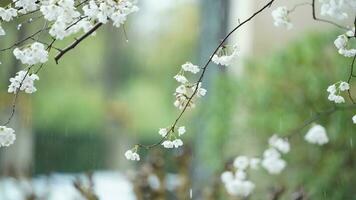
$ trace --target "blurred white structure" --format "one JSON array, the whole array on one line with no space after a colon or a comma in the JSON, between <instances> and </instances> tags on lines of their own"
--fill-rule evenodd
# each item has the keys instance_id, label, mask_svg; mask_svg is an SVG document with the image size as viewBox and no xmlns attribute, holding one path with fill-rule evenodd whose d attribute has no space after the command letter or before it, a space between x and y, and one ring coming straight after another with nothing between
<instances>
[{"instance_id":1,"label":"blurred white structure","mask_svg":"<svg viewBox=\"0 0 356 200\"><path fill-rule=\"evenodd\" d=\"M48 177L40 176L31 180L21 180L10 178L6 178L0 179L0 200L26 200L25 196L34 192L39 199L53 200L85 200L79 192L73 187L73 182L78 178L85 181L85 175L81 174L54 174ZM126 177L119 173L113 172L97 172L93 174L94 190L99 199L108 200L136 200L133 190L133 187Z\"/></svg>"}]
</instances>

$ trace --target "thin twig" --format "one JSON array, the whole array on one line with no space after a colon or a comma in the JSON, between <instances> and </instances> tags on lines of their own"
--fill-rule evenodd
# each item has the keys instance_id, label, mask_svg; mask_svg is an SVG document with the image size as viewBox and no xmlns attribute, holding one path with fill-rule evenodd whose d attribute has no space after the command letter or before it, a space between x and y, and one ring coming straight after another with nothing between
<instances>
[{"instance_id":1,"label":"thin twig","mask_svg":"<svg viewBox=\"0 0 356 200\"><path fill-rule=\"evenodd\" d=\"M356 104L349 104L351 105L339 106L334 106L334 107L324 111L316 113L304 122L303 124L289 132L289 133L286 137L290 138L297 134L306 127L311 124L317 121L323 117L329 116L338 111L349 109L356 109Z\"/></svg>"},{"instance_id":2,"label":"thin twig","mask_svg":"<svg viewBox=\"0 0 356 200\"><path fill-rule=\"evenodd\" d=\"M225 37L219 44L213 52L206 63L202 69L202 72L196 84L196 86L192 94L188 99L187 102L182 110L168 131L168 133L157 142L153 144L149 145L138 144L135 146L142 147L148 149L153 148L159 145L174 131L177 124L187 109L190 104L190 103L195 96L198 90L198 84L201 83L208 67L212 59L213 55L215 55L219 49L219 48L223 46L223 45L232 34L245 24L251 20L260 13L267 8L269 8L275 0L271 0L264 6L253 14L248 18L238 25L228 33Z\"/></svg>"},{"instance_id":3,"label":"thin twig","mask_svg":"<svg viewBox=\"0 0 356 200\"><path fill-rule=\"evenodd\" d=\"M57 54L54 59L57 64L59 63L59 61L61 58L63 56L69 51L73 49L81 42L86 38L89 36L104 24L100 23L97 23L94 27L87 32L79 38L77 39L71 44Z\"/></svg>"},{"instance_id":4,"label":"thin twig","mask_svg":"<svg viewBox=\"0 0 356 200\"><path fill-rule=\"evenodd\" d=\"M316 11L315 0L312 0L312 5L311 3L312 9L312 15L314 20L323 22L328 23L342 29L348 30L348 28L344 26L338 24L332 21L327 20L319 18L316 15Z\"/></svg>"}]
</instances>

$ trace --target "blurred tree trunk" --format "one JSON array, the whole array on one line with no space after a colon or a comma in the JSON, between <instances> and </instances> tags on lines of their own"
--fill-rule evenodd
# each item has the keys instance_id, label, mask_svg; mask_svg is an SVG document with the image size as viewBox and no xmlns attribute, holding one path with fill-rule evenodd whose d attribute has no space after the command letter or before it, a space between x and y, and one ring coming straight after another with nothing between
<instances>
[{"instance_id":1,"label":"blurred tree trunk","mask_svg":"<svg viewBox=\"0 0 356 200\"><path fill-rule=\"evenodd\" d=\"M106 127L105 133L107 133L109 155L107 155L108 167L112 169L117 169L124 166L124 158L123 153L129 148L128 145L127 139L125 135L125 129L123 115L125 107L118 102L116 95L119 89L119 84L122 83L122 78L124 78L123 67L126 66L121 66L123 57L121 48L122 48L124 41L123 37L120 33L122 28L119 29L111 26L107 26L105 30L105 43L104 60L103 69L104 93L104 97L106 100Z\"/></svg>"},{"instance_id":2,"label":"blurred tree trunk","mask_svg":"<svg viewBox=\"0 0 356 200\"><path fill-rule=\"evenodd\" d=\"M28 176L31 174L33 157L33 146L32 123L31 117L32 115L32 110L31 99L26 95L22 95L20 92L16 106L16 112L10 123L9 127L14 128L16 136L16 140L14 144L9 147L1 149L0 154L0 161L1 173L5 175L17 176ZM8 78L4 80L4 85L9 85L9 78L14 76L18 71L22 69L21 63L10 54L12 62L8 71ZM9 94L6 94L6 102L2 106L6 110L2 110L2 116L1 123L5 122L8 118L11 112L11 110L13 95ZM19 31L16 31L17 34L15 39L18 41L26 36L26 31L24 28Z\"/></svg>"},{"instance_id":3,"label":"blurred tree trunk","mask_svg":"<svg viewBox=\"0 0 356 200\"><path fill-rule=\"evenodd\" d=\"M217 67L213 65L209 67L203 82L203 87L208 89L208 94L206 98L200 106L202 110L199 114L199 119L196 119L197 123L196 137L194 138L193 163L192 175L193 179L192 189L193 191L193 199L208 199L212 195L202 193L212 193L205 190L204 187L213 187L214 177L214 172L219 169L217 163L223 164L222 155L222 146L224 138L222 132L211 131L207 125L212 119L208 114L211 113L207 108L207 104L214 100L213 97L218 94L218 90L211 90L214 83L221 74L225 71L221 66ZM219 1L213 0L201 0L201 24L200 53L199 55L201 67L205 64L210 55L227 33L229 0L223 0ZM222 137L217 137L218 133Z\"/></svg>"}]
</instances>

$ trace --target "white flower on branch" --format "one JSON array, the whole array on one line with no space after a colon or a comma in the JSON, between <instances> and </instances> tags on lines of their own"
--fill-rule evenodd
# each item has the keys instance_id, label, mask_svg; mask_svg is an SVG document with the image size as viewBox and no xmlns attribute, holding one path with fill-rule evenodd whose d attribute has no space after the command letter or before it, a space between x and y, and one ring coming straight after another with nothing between
<instances>
[{"instance_id":1,"label":"white flower on branch","mask_svg":"<svg viewBox=\"0 0 356 200\"><path fill-rule=\"evenodd\" d=\"M158 133L163 137L164 137L168 134L168 130L165 128L160 128Z\"/></svg>"},{"instance_id":2,"label":"white flower on branch","mask_svg":"<svg viewBox=\"0 0 356 200\"><path fill-rule=\"evenodd\" d=\"M180 139L176 139L172 141L171 140L167 140L163 142L162 141L162 146L165 148L180 148L178 147L183 146L183 141Z\"/></svg>"},{"instance_id":3,"label":"white flower on branch","mask_svg":"<svg viewBox=\"0 0 356 200\"><path fill-rule=\"evenodd\" d=\"M352 118L353 123L356 124L356 116L355 114Z\"/></svg>"},{"instance_id":4,"label":"white flower on branch","mask_svg":"<svg viewBox=\"0 0 356 200\"><path fill-rule=\"evenodd\" d=\"M290 146L289 142L285 139L278 137L275 133L269 140L269 145L275 148L280 151L280 152L285 154L289 152L290 150Z\"/></svg>"},{"instance_id":5,"label":"white flower on branch","mask_svg":"<svg viewBox=\"0 0 356 200\"><path fill-rule=\"evenodd\" d=\"M178 136L179 136L183 135L186 131L185 126L182 126L178 128Z\"/></svg>"},{"instance_id":6,"label":"white flower on branch","mask_svg":"<svg viewBox=\"0 0 356 200\"><path fill-rule=\"evenodd\" d=\"M234 174L230 171L224 171L221 175L220 177L222 182L225 183L225 184L234 180Z\"/></svg>"},{"instance_id":7,"label":"white flower on branch","mask_svg":"<svg viewBox=\"0 0 356 200\"><path fill-rule=\"evenodd\" d=\"M186 63L181 66L184 71L186 71L190 72L194 74L198 73L200 70L199 66L193 64L189 62Z\"/></svg>"},{"instance_id":8,"label":"white flower on branch","mask_svg":"<svg viewBox=\"0 0 356 200\"><path fill-rule=\"evenodd\" d=\"M304 137L306 141L312 144L324 145L324 144L328 143L329 140L325 129L323 126L319 125L314 125L313 127L309 129L309 130L305 136L306 137Z\"/></svg>"},{"instance_id":9,"label":"white flower on branch","mask_svg":"<svg viewBox=\"0 0 356 200\"><path fill-rule=\"evenodd\" d=\"M218 52L212 57L212 61L217 64L220 65L226 66L230 66L236 58L238 56L238 52L237 47L235 44L231 49L229 46L227 46L219 48Z\"/></svg>"},{"instance_id":10,"label":"white flower on branch","mask_svg":"<svg viewBox=\"0 0 356 200\"><path fill-rule=\"evenodd\" d=\"M348 31L344 34L338 36L336 40L334 42L335 47L338 49L338 53L346 57L354 57L356 54L356 49L348 47L349 43L349 42L351 39L355 39L355 28L352 29Z\"/></svg>"},{"instance_id":11,"label":"white flower on branch","mask_svg":"<svg viewBox=\"0 0 356 200\"><path fill-rule=\"evenodd\" d=\"M21 91L25 91L27 93L32 93L37 91L37 90L34 85L34 81L37 80L39 80L39 77L35 74L28 74L28 72L23 70L16 73L18 74L15 77L11 78L10 79L11 84L9 85L8 90L9 93L15 93L20 89Z\"/></svg>"},{"instance_id":12,"label":"white flower on branch","mask_svg":"<svg viewBox=\"0 0 356 200\"><path fill-rule=\"evenodd\" d=\"M340 91L346 91L350 89L350 87L348 83L346 82L341 82L339 86Z\"/></svg>"},{"instance_id":13,"label":"white flower on branch","mask_svg":"<svg viewBox=\"0 0 356 200\"><path fill-rule=\"evenodd\" d=\"M348 16L346 12L345 11L346 6L345 4L345 0L319 0L319 2L321 2L320 14L323 16L329 16L337 19L340 20L346 19Z\"/></svg>"},{"instance_id":14,"label":"white flower on branch","mask_svg":"<svg viewBox=\"0 0 356 200\"><path fill-rule=\"evenodd\" d=\"M0 36L6 35L6 33L4 29L2 27L0 23Z\"/></svg>"},{"instance_id":15,"label":"white flower on branch","mask_svg":"<svg viewBox=\"0 0 356 200\"><path fill-rule=\"evenodd\" d=\"M102 0L97 2L93 0L91 0L88 5L83 6L83 10L85 15L89 17L92 20L96 20L100 22L101 23L106 24L109 20L110 18L113 22L114 27L120 27L126 20L128 15L134 12L138 11L138 7L136 6L134 1L124 0L118 1L108 0L104 1Z\"/></svg>"},{"instance_id":16,"label":"white flower on branch","mask_svg":"<svg viewBox=\"0 0 356 200\"><path fill-rule=\"evenodd\" d=\"M249 158L246 156L239 156L236 158L235 159L233 164L234 166L235 167L240 170L244 170L247 169L248 165L249 167Z\"/></svg>"},{"instance_id":17,"label":"white flower on branch","mask_svg":"<svg viewBox=\"0 0 356 200\"><path fill-rule=\"evenodd\" d=\"M242 197L248 197L253 191L255 187L255 184L252 182L248 180L244 180L234 179L231 181L227 181L229 182L225 183L225 187L227 191L230 195Z\"/></svg>"},{"instance_id":18,"label":"white flower on branch","mask_svg":"<svg viewBox=\"0 0 356 200\"><path fill-rule=\"evenodd\" d=\"M294 28L293 27L293 25L290 20L289 15L288 17L289 12L287 8L288 7L282 6L281 7L277 7L276 9L272 11L272 16L274 20L274 25L278 27L280 26L285 27L288 29Z\"/></svg>"},{"instance_id":19,"label":"white flower on branch","mask_svg":"<svg viewBox=\"0 0 356 200\"><path fill-rule=\"evenodd\" d=\"M7 9L0 7L0 15L1 19L7 22L11 21L13 18L17 16L17 10L13 8L9 8Z\"/></svg>"},{"instance_id":20,"label":"white flower on branch","mask_svg":"<svg viewBox=\"0 0 356 200\"><path fill-rule=\"evenodd\" d=\"M327 89L328 94L329 92L328 99L328 100L334 102L338 104L341 103L345 103L345 99L340 95L340 93L346 91L350 89L350 87L348 83L343 81L340 81L332 85L330 85Z\"/></svg>"},{"instance_id":21,"label":"white flower on branch","mask_svg":"<svg viewBox=\"0 0 356 200\"><path fill-rule=\"evenodd\" d=\"M136 151L129 150L125 152L125 155L126 159L134 161L138 161L140 160L140 156L139 155Z\"/></svg>"},{"instance_id":22,"label":"white flower on branch","mask_svg":"<svg viewBox=\"0 0 356 200\"><path fill-rule=\"evenodd\" d=\"M13 52L13 53L17 59L19 59L23 64L34 65L39 63L43 63L47 62L48 58L48 53L45 49L44 45L42 43L36 42L29 47L21 50L19 48L15 48Z\"/></svg>"},{"instance_id":23,"label":"white flower on branch","mask_svg":"<svg viewBox=\"0 0 356 200\"><path fill-rule=\"evenodd\" d=\"M183 84L177 87L175 92L174 94L176 98L176 101L174 102L174 106L181 110L186 106L190 108L194 108L195 106L195 102L197 98L200 98L206 95L207 91L207 90L201 87L201 82L197 83L199 84ZM192 99L189 101L190 97ZM194 93L195 92L196 92L195 95ZM193 94L194 94L194 96L192 96Z\"/></svg>"},{"instance_id":24,"label":"white flower on branch","mask_svg":"<svg viewBox=\"0 0 356 200\"><path fill-rule=\"evenodd\" d=\"M178 82L184 84L188 83L188 82L187 78L183 75L178 74L174 76L174 79Z\"/></svg>"},{"instance_id":25,"label":"white flower on branch","mask_svg":"<svg viewBox=\"0 0 356 200\"><path fill-rule=\"evenodd\" d=\"M37 2L39 1L37 0L13 0L14 4L15 2L15 7L18 8L19 8L19 12L23 14L25 14L32 11L36 10L38 6Z\"/></svg>"},{"instance_id":26,"label":"white flower on branch","mask_svg":"<svg viewBox=\"0 0 356 200\"><path fill-rule=\"evenodd\" d=\"M14 133L15 131L11 128L9 128L5 126L0 126L0 147L7 147L13 144L16 139L16 135Z\"/></svg>"},{"instance_id":27,"label":"white flower on branch","mask_svg":"<svg viewBox=\"0 0 356 200\"><path fill-rule=\"evenodd\" d=\"M277 174L281 173L286 166L287 165L285 161L282 158L281 160L281 155L277 149L273 147L270 148L264 151L263 156L263 158L261 162L262 167L266 169L270 174ZM285 152L288 152L289 150L289 142L288 144L288 151L286 151L286 144L283 144L281 149ZM273 136L272 137L272 141L275 143ZM280 141L284 143L286 142L284 141ZM271 143L271 138L269 142ZM281 147L279 146L278 146L279 148Z\"/></svg>"}]
</instances>

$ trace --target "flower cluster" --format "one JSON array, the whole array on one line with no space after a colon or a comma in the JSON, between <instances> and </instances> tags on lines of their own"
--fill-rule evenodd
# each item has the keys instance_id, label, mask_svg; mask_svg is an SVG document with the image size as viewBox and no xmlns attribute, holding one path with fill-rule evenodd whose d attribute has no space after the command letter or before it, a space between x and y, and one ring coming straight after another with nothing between
<instances>
[{"instance_id":1,"label":"flower cluster","mask_svg":"<svg viewBox=\"0 0 356 200\"><path fill-rule=\"evenodd\" d=\"M281 138L276 135L274 135L269 139L269 143L270 147L268 149L264 151L263 156L262 163L262 167L266 169L270 174L279 174L286 167L286 163L281 157L281 153L284 154L288 153L290 150L290 146L289 142L285 139Z\"/></svg>"},{"instance_id":2,"label":"flower cluster","mask_svg":"<svg viewBox=\"0 0 356 200\"><path fill-rule=\"evenodd\" d=\"M7 6L9 8L0 8L0 16L2 20L8 22L20 14L27 14L25 13L40 11L44 19L51 22L48 33L55 38L61 40L70 35L77 33L82 30L87 33L93 26L93 24L98 22L105 24L110 20L116 28L121 26L126 20L128 15L139 10L135 0L96 0L84 1L76 5L74 0L44 0L40 1L34 0L13 0L14 3ZM0 24L0 35L5 35L5 32ZM82 6L82 12L78 7ZM13 4L15 8L11 8Z\"/></svg>"},{"instance_id":3,"label":"flower cluster","mask_svg":"<svg viewBox=\"0 0 356 200\"><path fill-rule=\"evenodd\" d=\"M138 7L134 4L136 3L126 0L117 1L111 0L103 0L97 1L91 0L88 4L83 7L84 13L87 16L92 20L96 20L100 22L101 23L105 24L110 20L108 19L112 20L114 27L118 27L126 21L128 15L134 12L138 11Z\"/></svg>"},{"instance_id":4,"label":"flower cluster","mask_svg":"<svg viewBox=\"0 0 356 200\"><path fill-rule=\"evenodd\" d=\"M216 54L212 57L212 61L217 64L220 65L226 66L230 66L236 58L238 55L238 53L237 46L235 45L230 48L229 46L225 46L220 48L219 49Z\"/></svg>"},{"instance_id":5,"label":"flower cluster","mask_svg":"<svg viewBox=\"0 0 356 200\"><path fill-rule=\"evenodd\" d=\"M251 181L247 179L247 171L249 168L252 169L257 169L259 164L260 160L256 158L249 158L246 156L238 156L234 161L233 165L236 171L235 172L227 171L223 172L221 175L221 181L224 183L226 190L230 195L242 197L246 197L250 195L253 191L255 187L255 184Z\"/></svg>"},{"instance_id":6,"label":"flower cluster","mask_svg":"<svg viewBox=\"0 0 356 200\"><path fill-rule=\"evenodd\" d=\"M6 9L1 7L0 8L0 18L4 21L8 22L12 20L13 18L17 16L17 10L13 8L10 8L12 7Z\"/></svg>"},{"instance_id":7,"label":"flower cluster","mask_svg":"<svg viewBox=\"0 0 356 200\"><path fill-rule=\"evenodd\" d=\"M274 20L274 25L278 27L280 26L285 27L288 29L289 29L293 28L293 24L292 24L288 14L289 14L287 7L283 6L279 7L276 8L276 9L272 11L272 16Z\"/></svg>"},{"instance_id":8,"label":"flower cluster","mask_svg":"<svg viewBox=\"0 0 356 200\"><path fill-rule=\"evenodd\" d=\"M173 130L172 132L173 129L171 129L163 128L159 129L159 134L164 138L169 138L161 143L164 148L178 148L181 146L183 146L183 141L180 139L178 138L181 137L186 131L186 130L184 126L182 126L177 129L178 134L175 134Z\"/></svg>"},{"instance_id":9,"label":"flower cluster","mask_svg":"<svg viewBox=\"0 0 356 200\"><path fill-rule=\"evenodd\" d=\"M331 101L339 104L340 103L344 103L345 101L345 99L341 96L340 95L341 92L349 90L350 88L349 84L346 82L340 81L336 83L332 85L331 85L327 88L327 92L329 93L328 97L329 101Z\"/></svg>"},{"instance_id":10,"label":"flower cluster","mask_svg":"<svg viewBox=\"0 0 356 200\"><path fill-rule=\"evenodd\" d=\"M14 142L16 139L16 135L14 133L15 131L11 128L9 128L5 126L0 126L0 147L7 147L14 143Z\"/></svg>"},{"instance_id":11,"label":"flower cluster","mask_svg":"<svg viewBox=\"0 0 356 200\"><path fill-rule=\"evenodd\" d=\"M40 63L44 63L47 62L48 58L48 53L45 49L44 45L42 43L36 42L32 44L31 43L30 47L22 49L22 50L18 48L15 48L13 52L14 56L18 59L24 64L33 65Z\"/></svg>"},{"instance_id":12,"label":"flower cluster","mask_svg":"<svg viewBox=\"0 0 356 200\"><path fill-rule=\"evenodd\" d=\"M324 145L324 144L328 143L329 140L324 127L316 124L317 125L312 126L306 134L304 138L306 141L312 144Z\"/></svg>"},{"instance_id":13,"label":"flower cluster","mask_svg":"<svg viewBox=\"0 0 356 200\"><path fill-rule=\"evenodd\" d=\"M126 159L134 161L139 161L140 159L140 157L138 153L137 152L137 148L134 149L136 150L127 150L125 153L125 155Z\"/></svg>"},{"instance_id":14,"label":"flower cluster","mask_svg":"<svg viewBox=\"0 0 356 200\"><path fill-rule=\"evenodd\" d=\"M285 139L281 138L274 134L268 141L270 147L264 151L262 161L260 158L254 157L250 158L246 156L239 156L234 160L233 164L235 171L234 173L230 171L226 171L221 174L221 179L224 184L227 191L230 195L242 197L246 197L250 195L253 191L255 187L255 184L249 180L247 180L247 175L246 171L249 169L257 170L260 168L260 164L270 174L275 175L280 173L286 166L286 162L281 158L281 154L287 154L290 150L290 146L289 142Z\"/></svg>"},{"instance_id":15,"label":"flower cluster","mask_svg":"<svg viewBox=\"0 0 356 200\"><path fill-rule=\"evenodd\" d=\"M319 0L320 4L321 2L320 14L323 16L328 16L341 20L348 18L348 13L347 15L346 9L349 8L355 9L356 8L356 4L354 0Z\"/></svg>"},{"instance_id":16,"label":"flower cluster","mask_svg":"<svg viewBox=\"0 0 356 200\"><path fill-rule=\"evenodd\" d=\"M39 80L39 78L36 74L32 74L30 75L28 71L26 71L22 70L22 71L17 72L17 74L15 77L11 78L10 79L11 84L9 85L8 90L9 93L14 93L18 92L18 89L27 93L32 93L37 91L37 90L34 85L34 81L37 80Z\"/></svg>"},{"instance_id":17,"label":"flower cluster","mask_svg":"<svg viewBox=\"0 0 356 200\"><path fill-rule=\"evenodd\" d=\"M207 91L207 90L201 87L201 82L193 84L189 82L189 80L185 77L184 73L189 72L194 74L198 73L201 69L197 66L191 63L187 62L181 66L181 70L178 74L174 76L174 79L180 84L176 89L174 95L176 99L174 103L174 106L181 110L185 108L186 106L190 108L194 108L195 106L195 102L196 98L204 97Z\"/></svg>"},{"instance_id":18,"label":"flower cluster","mask_svg":"<svg viewBox=\"0 0 356 200\"><path fill-rule=\"evenodd\" d=\"M346 57L354 57L356 54L356 48L348 48L349 40L354 39L355 39L355 26L353 29L348 31L344 34L338 36L336 40L334 42L335 47L338 49L339 54L340 54Z\"/></svg>"}]
</instances>

